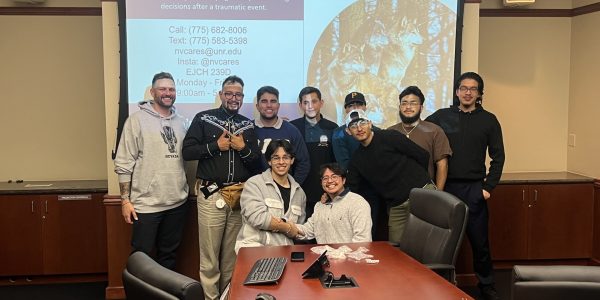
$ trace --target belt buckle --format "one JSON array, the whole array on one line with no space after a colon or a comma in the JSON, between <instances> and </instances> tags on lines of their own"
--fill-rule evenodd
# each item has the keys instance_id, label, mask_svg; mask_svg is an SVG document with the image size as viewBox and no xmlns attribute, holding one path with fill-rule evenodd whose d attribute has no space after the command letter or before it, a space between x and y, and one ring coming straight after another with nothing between
<instances>
[{"instance_id":1,"label":"belt buckle","mask_svg":"<svg viewBox=\"0 0 600 300\"><path fill-rule=\"evenodd\" d=\"M208 191L208 192L212 194L213 192L220 188L219 187L215 182L214 182L210 184L207 184L211 182L206 182L207 185L204 185Z\"/></svg>"},{"instance_id":2,"label":"belt buckle","mask_svg":"<svg viewBox=\"0 0 600 300\"><path fill-rule=\"evenodd\" d=\"M199 179L199 185L203 187L205 187L209 186L214 182L203 179Z\"/></svg>"}]
</instances>

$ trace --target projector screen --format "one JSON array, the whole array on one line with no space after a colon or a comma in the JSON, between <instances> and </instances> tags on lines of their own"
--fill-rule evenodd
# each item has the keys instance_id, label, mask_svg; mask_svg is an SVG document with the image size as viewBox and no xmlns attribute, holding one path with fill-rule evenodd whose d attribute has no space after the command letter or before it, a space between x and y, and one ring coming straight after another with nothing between
<instances>
[{"instance_id":1,"label":"projector screen","mask_svg":"<svg viewBox=\"0 0 600 300\"><path fill-rule=\"evenodd\" d=\"M121 110L137 111L137 102L151 98L149 92L152 76L161 71L169 72L174 76L177 90L176 106L179 112L191 120L197 112L221 105L218 95L223 79L230 75L240 76L245 82L245 98L241 113L252 119L256 117L256 90L262 86L271 85L279 89L281 106L279 115L291 120L301 115L298 105L298 93L305 85L320 88L325 104L322 111L325 117L339 124L343 123L344 115L343 104L345 95L354 91L362 92L367 97L367 113L374 123L382 128L398 123L398 94L408 85L418 85L426 96L424 117L453 103L453 79L459 67L458 52L463 1L459 0L197 0L121 0L119 4L121 31L122 79L121 94Z\"/></svg>"}]
</instances>

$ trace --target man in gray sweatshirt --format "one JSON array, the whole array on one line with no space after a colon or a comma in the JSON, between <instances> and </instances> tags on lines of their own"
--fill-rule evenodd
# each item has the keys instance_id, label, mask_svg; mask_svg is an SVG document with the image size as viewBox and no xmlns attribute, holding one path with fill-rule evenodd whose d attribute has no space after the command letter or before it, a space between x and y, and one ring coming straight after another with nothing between
<instances>
[{"instance_id":1,"label":"man in gray sweatshirt","mask_svg":"<svg viewBox=\"0 0 600 300\"><path fill-rule=\"evenodd\" d=\"M183 140L187 130L187 123L182 116L178 115L173 106L176 96L174 80L170 73L162 72L153 76L151 92L153 100L140 102L139 106L140 110L130 115L124 126L115 161L115 172L118 174L122 208L122 214L126 223L133 224L131 243L133 251L141 251L149 254L156 247L156 261L166 268L174 269L176 262L176 252L181 240L185 220L188 189L181 152Z\"/></svg>"},{"instance_id":2,"label":"man in gray sweatshirt","mask_svg":"<svg viewBox=\"0 0 600 300\"><path fill-rule=\"evenodd\" d=\"M302 225L298 224L297 227L299 232L298 239L311 239L316 238L317 244L364 242L372 242L372 237L371 232L372 224L371 213L369 203L360 195L352 192L344 186L346 179L345 171L336 163L329 163L321 166L320 173L320 179L323 190L327 195L326 200L316 203L314 207L314 214Z\"/></svg>"}]
</instances>

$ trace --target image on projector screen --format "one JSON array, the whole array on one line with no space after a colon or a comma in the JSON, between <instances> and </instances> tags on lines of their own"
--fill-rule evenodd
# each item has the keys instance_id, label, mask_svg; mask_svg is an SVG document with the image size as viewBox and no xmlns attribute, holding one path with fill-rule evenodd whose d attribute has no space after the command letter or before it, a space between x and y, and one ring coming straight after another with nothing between
<instances>
[{"instance_id":1,"label":"image on projector screen","mask_svg":"<svg viewBox=\"0 0 600 300\"><path fill-rule=\"evenodd\" d=\"M149 91L152 75L162 71L170 72L174 76L177 90L176 106L179 112L191 120L197 112L221 105L218 94L223 79L230 75L240 76L245 81L243 106L239 112L252 119L257 117L255 93L261 87L267 85L275 86L280 92L280 117L295 119L301 115L298 105L298 93L304 86L314 86L320 89L325 102L322 112L325 117L339 124L343 124L344 114L343 102L346 94L357 91L366 95L368 115L377 126L388 127L398 122L398 95L408 85L418 85L427 97L422 118L452 103L458 0L194 0L120 0L120 9L124 9L125 34L121 38L126 44L126 67L122 68L123 78L127 79L126 99L130 113L137 110L137 102L150 99Z\"/></svg>"},{"instance_id":2,"label":"image on projector screen","mask_svg":"<svg viewBox=\"0 0 600 300\"><path fill-rule=\"evenodd\" d=\"M362 92L367 99L367 113L374 123L386 127L398 123L398 95L408 85L418 85L423 90L431 108L446 106L451 97L441 92L452 91L454 47L456 17L449 8L436 1L372 1L362 0L354 3L338 14L329 24L323 32L312 53L308 70L307 84L320 87L326 99L335 99L336 106L328 106L324 112L339 123L343 121L343 99L348 92L355 91Z\"/></svg>"}]
</instances>

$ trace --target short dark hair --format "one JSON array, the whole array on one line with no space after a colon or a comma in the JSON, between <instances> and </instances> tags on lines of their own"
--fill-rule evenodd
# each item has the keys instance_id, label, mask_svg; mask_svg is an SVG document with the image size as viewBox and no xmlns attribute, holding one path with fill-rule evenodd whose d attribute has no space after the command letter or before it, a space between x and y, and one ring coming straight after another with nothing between
<instances>
[{"instance_id":1,"label":"short dark hair","mask_svg":"<svg viewBox=\"0 0 600 300\"><path fill-rule=\"evenodd\" d=\"M478 82L478 92L479 96L477 100L477 102L481 103L484 92L484 82L481 76L478 74L474 72L466 72L459 76L460 77L456 80L455 87L455 91L457 91L458 90L460 86L462 81L466 79L470 79L474 80Z\"/></svg>"},{"instance_id":2,"label":"short dark hair","mask_svg":"<svg viewBox=\"0 0 600 300\"><path fill-rule=\"evenodd\" d=\"M311 86L306 86L308 87L304 87L300 92L298 98L299 103L302 103L302 97L309 94L314 93L316 93L319 100L321 100L321 93L319 89Z\"/></svg>"},{"instance_id":3,"label":"short dark hair","mask_svg":"<svg viewBox=\"0 0 600 300\"><path fill-rule=\"evenodd\" d=\"M295 157L294 150L293 152L293 147L289 141L284 139L278 139L274 140L271 140L267 147L265 151L264 156L267 162L271 160L272 155L276 152L278 148L283 148L284 152L292 157L292 158Z\"/></svg>"},{"instance_id":4,"label":"short dark hair","mask_svg":"<svg viewBox=\"0 0 600 300\"><path fill-rule=\"evenodd\" d=\"M261 96L265 93L269 93L275 95L279 100L279 91L275 88L271 86L264 86L260 88L259 88L256 95L257 103L259 102Z\"/></svg>"},{"instance_id":5,"label":"short dark hair","mask_svg":"<svg viewBox=\"0 0 600 300\"><path fill-rule=\"evenodd\" d=\"M170 73L166 72L161 72L154 75L152 81L152 87L154 87L155 82L161 79L169 79L173 81L174 81L173 77Z\"/></svg>"},{"instance_id":6,"label":"short dark hair","mask_svg":"<svg viewBox=\"0 0 600 300\"><path fill-rule=\"evenodd\" d=\"M407 96L408 95L413 95L417 96L420 100L421 105L423 105L425 98L421 90L416 86L409 86L403 90L400 94L399 97L399 101L401 101L403 97Z\"/></svg>"},{"instance_id":7,"label":"short dark hair","mask_svg":"<svg viewBox=\"0 0 600 300\"><path fill-rule=\"evenodd\" d=\"M344 169L337 163L327 163L325 164L320 165L319 178L323 177L324 174L327 169L331 170L335 175L338 175L342 177L342 178L346 178L346 173Z\"/></svg>"},{"instance_id":8,"label":"short dark hair","mask_svg":"<svg viewBox=\"0 0 600 300\"><path fill-rule=\"evenodd\" d=\"M223 89L226 84L233 84L238 83L243 87L244 87L244 83L242 79L239 77L235 75L232 75L226 78L225 78L222 84L222 87Z\"/></svg>"}]
</instances>

